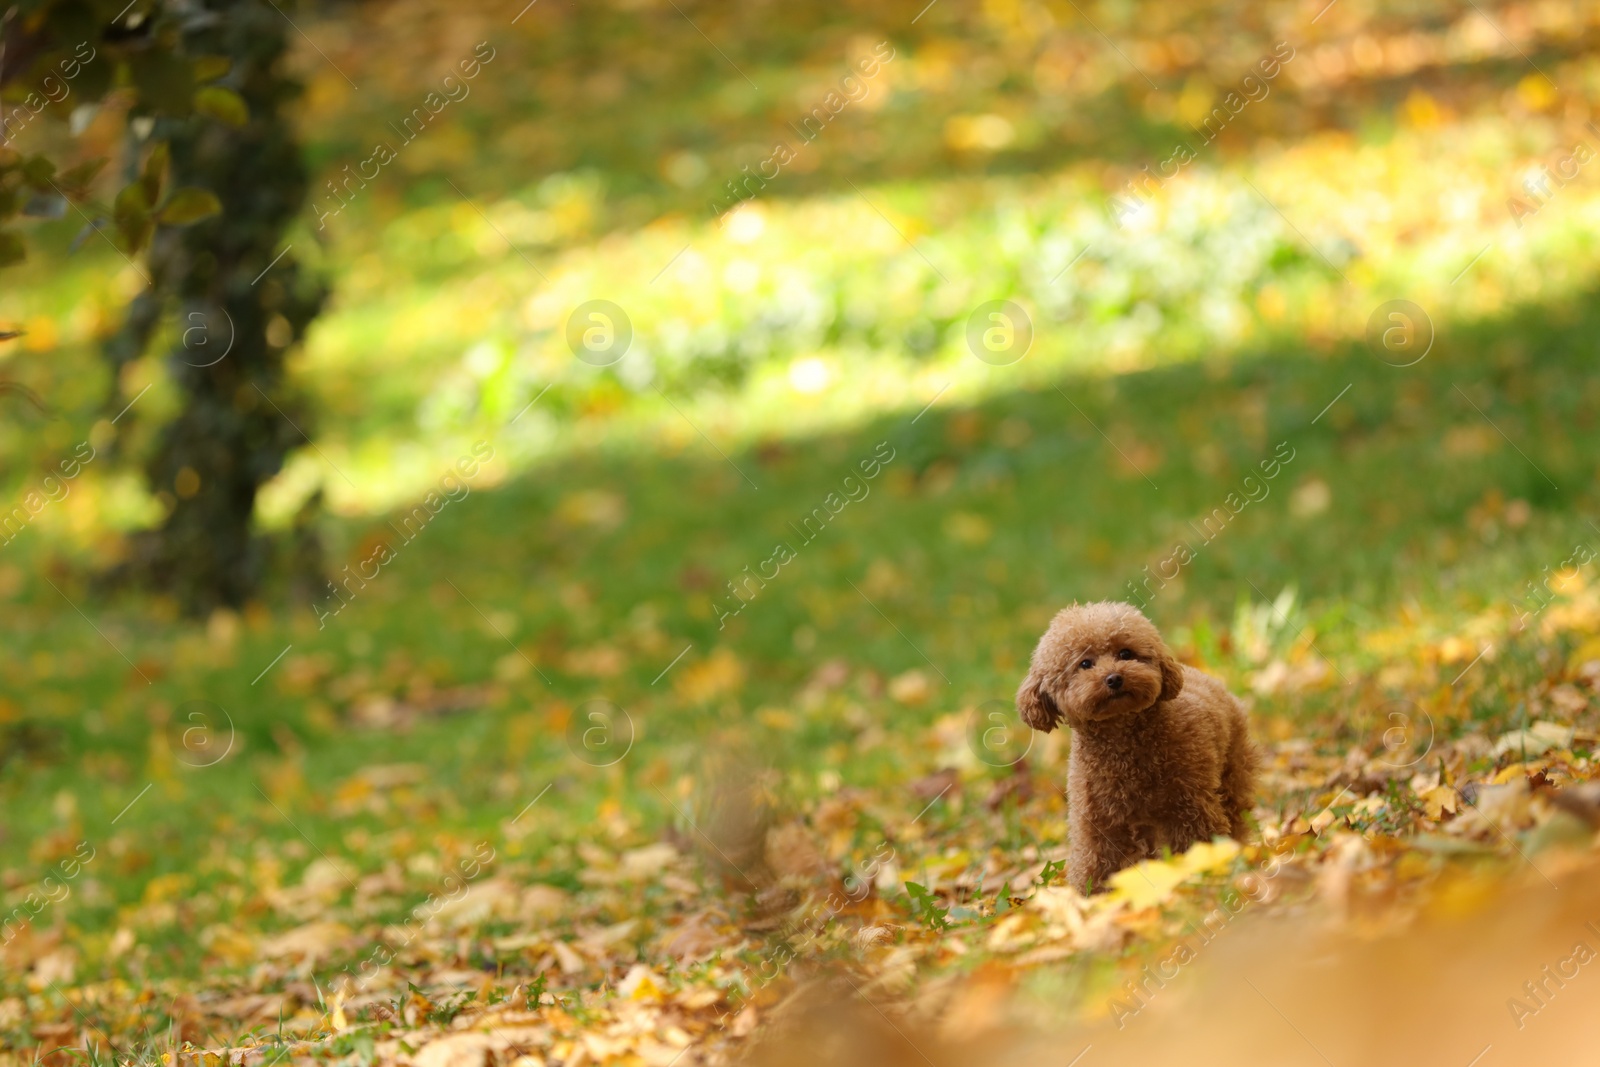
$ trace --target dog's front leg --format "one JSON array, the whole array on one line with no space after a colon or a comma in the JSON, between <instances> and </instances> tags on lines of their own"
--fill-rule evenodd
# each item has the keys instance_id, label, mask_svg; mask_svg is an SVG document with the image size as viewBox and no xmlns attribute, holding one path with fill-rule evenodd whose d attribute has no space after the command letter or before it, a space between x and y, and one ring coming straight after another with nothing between
<instances>
[{"instance_id":1,"label":"dog's front leg","mask_svg":"<svg viewBox=\"0 0 1600 1067\"><path fill-rule=\"evenodd\" d=\"M1067 872L1069 885L1086 894L1103 890L1111 876L1120 870L1153 854L1138 838L1132 827L1122 824L1105 825L1104 821L1086 815L1075 817L1069 816L1070 843Z\"/></svg>"},{"instance_id":2,"label":"dog's front leg","mask_svg":"<svg viewBox=\"0 0 1600 1067\"><path fill-rule=\"evenodd\" d=\"M1194 798L1177 813L1172 824L1173 832L1170 848L1174 854L1184 852L1195 843L1211 841L1215 836L1228 836L1230 828L1229 819L1218 797L1210 795L1202 795Z\"/></svg>"}]
</instances>

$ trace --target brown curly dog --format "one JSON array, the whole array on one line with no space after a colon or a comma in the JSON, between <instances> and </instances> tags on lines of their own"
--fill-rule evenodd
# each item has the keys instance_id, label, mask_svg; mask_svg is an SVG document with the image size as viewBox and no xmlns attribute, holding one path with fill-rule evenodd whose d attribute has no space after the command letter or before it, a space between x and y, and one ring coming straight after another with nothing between
<instances>
[{"instance_id":1,"label":"brown curly dog","mask_svg":"<svg viewBox=\"0 0 1600 1067\"><path fill-rule=\"evenodd\" d=\"M1176 855L1195 843L1225 834L1243 842L1247 831L1244 815L1252 807L1259 757L1248 735L1246 717L1240 704L1217 679L1177 661L1152 623L1139 611L1126 603L1100 602L1069 607L1056 615L1033 653L1030 669L1018 692L1017 704L1022 720L1034 729L1049 732L1064 718L1074 732L1069 761L1069 883L1086 893L1100 888L1118 870L1168 849Z\"/></svg>"}]
</instances>

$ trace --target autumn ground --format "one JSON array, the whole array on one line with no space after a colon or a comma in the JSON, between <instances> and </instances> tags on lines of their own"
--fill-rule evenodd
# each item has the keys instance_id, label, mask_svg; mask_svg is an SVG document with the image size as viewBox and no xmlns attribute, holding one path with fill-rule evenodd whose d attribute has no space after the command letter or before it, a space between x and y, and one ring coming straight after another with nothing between
<instances>
[{"instance_id":1,"label":"autumn ground","mask_svg":"<svg viewBox=\"0 0 1600 1067\"><path fill-rule=\"evenodd\" d=\"M334 174L444 66L485 38L501 49L452 123L431 132L317 244L341 295L295 369L321 423L262 503L262 524L279 529L313 490L328 498L330 558L369 577L306 605L279 586L245 612L185 623L160 601L104 594L90 578L160 506L127 471L171 401L157 359L131 368L123 395L150 394L114 427L92 346L114 324L133 277L111 258L58 258L37 284L0 292L0 318L28 325L27 349L5 365L68 414L0 430L14 498L86 439L96 452L71 491L0 552L0 698L1 1062L138 1061L206 1049L251 1063L724 1063L797 1017L818 988L849 991L930 1056L1011 1028L1120 1033L1150 1002L1146 966L1181 988L1212 941L1273 920L1368 937L1584 871L1595 833L1600 645L1593 340L1600 327L1600 204L1589 171L1535 199L1521 182L1588 143L1597 72L1587 22L1552 5L1394 15L1358 7L1182 8L1157 25L1090 12L1154 80L1149 86L1066 6L901 12L703 17L753 81L708 66L704 40L668 7L597 13L475 5L447 20L430 4L405 3L306 26L338 73L307 49L306 129L318 163ZM1066 738L1022 733L1009 704L1034 639L1063 602L1113 596L1143 592L1174 648L1245 695L1266 759L1255 837L1139 866L1089 899L1062 883ZM887 37L898 49L874 89L775 190L718 227L696 212L788 115L836 80L835 64ZM1298 44L1273 95L1245 110L1218 146L1119 225L1109 199L1282 39ZM600 293L628 308L638 350L615 369L575 364L561 332L571 306ZM991 297L1029 308L1037 335L1024 360L996 367L967 350L967 315ZM1515 1049L1524 974L1509 970L1453 1041ZM1400 298L1424 307L1425 358L1368 338L1375 308ZM404 521L431 490L448 501L420 530Z\"/></svg>"}]
</instances>

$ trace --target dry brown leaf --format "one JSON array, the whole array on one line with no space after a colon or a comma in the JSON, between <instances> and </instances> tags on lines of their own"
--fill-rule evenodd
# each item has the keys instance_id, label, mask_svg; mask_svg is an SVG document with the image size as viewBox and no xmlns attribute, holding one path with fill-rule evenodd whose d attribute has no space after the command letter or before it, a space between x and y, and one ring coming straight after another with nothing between
<instances>
[{"instance_id":1,"label":"dry brown leaf","mask_svg":"<svg viewBox=\"0 0 1600 1067\"><path fill-rule=\"evenodd\" d=\"M330 921L318 921L310 923L276 936L263 939L258 950L263 959L297 958L316 960L329 955L351 942L352 930L342 923Z\"/></svg>"}]
</instances>

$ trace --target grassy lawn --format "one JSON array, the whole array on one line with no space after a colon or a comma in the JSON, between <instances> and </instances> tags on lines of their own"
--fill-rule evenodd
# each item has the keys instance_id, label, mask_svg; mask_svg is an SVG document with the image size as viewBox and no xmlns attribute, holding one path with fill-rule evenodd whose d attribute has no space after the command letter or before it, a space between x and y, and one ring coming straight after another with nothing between
<instances>
[{"instance_id":1,"label":"grassy lawn","mask_svg":"<svg viewBox=\"0 0 1600 1067\"><path fill-rule=\"evenodd\" d=\"M1593 632L1593 595L1585 574L1569 591L1582 606L1551 637L1534 630L1500 646L1459 691L1448 682L1529 603L1526 586L1594 540L1592 502L1546 484L1582 487L1596 448L1579 383L1595 318L1581 303L1464 328L1438 339L1448 357L1396 371L1357 348L1322 359L1241 356L1222 368L1189 365L1005 393L982 404L895 413L854 429L718 456L703 444L664 454L601 448L452 503L409 544L377 520L341 531L352 547L390 538L396 558L320 628L312 610L218 618L198 630L129 603L103 605L91 622L63 605L89 597L70 574L11 577L5 692L7 885L21 893L86 840L95 853L47 929L75 948L76 968L133 984L186 979L254 987L261 945L318 914L360 929L398 919L483 841L509 872L582 896L572 926L638 917L633 897L590 898L596 864L666 837L717 866L696 828L718 817L718 790L750 773L774 820L802 818L847 788L872 797L890 831L927 802L908 784L955 766L970 813L994 822L986 847L1000 853L1060 849L1059 750L1033 754L1035 795L985 812L977 800L1013 773L979 741L991 701L1006 708L1037 631L1062 602L1123 595L1182 540L1196 551L1177 581L1155 591L1149 611L1187 656L1250 691L1262 735L1382 751L1393 700L1437 711L1429 731L1502 733L1547 714L1549 678ZM650 925L577 985L620 980L630 962L661 950L644 932L684 921L690 904L669 889L644 904ZM459 962L525 985L538 958L491 947L519 928L514 911L480 928ZM1267 457L1293 457L1210 543L1197 528ZM905 848L939 860L940 839L982 836L952 807ZM864 489L807 543L795 528L853 473ZM331 936L312 973L337 974L369 949ZM844 854L865 863L884 830L869 823L843 841ZM772 558L778 541L795 555L764 588L741 577ZM918 881L959 900L958 869ZM720 629L734 580L749 602ZM626 717L590 720L595 698L613 703ZM876 478L862 478L858 462L887 456Z\"/></svg>"},{"instance_id":2,"label":"grassy lawn","mask_svg":"<svg viewBox=\"0 0 1600 1067\"><path fill-rule=\"evenodd\" d=\"M298 237L336 281L337 301L293 367L320 420L260 505L262 527L280 530L311 492L325 491L332 589L305 605L276 585L244 612L185 622L159 599L102 593L91 579L157 506L130 470L174 401L156 356L132 365L124 395L152 386L127 425L112 426L94 346L115 324L131 280L109 253L66 258L67 223L41 227L50 269L0 296L0 319L30 324L29 349L4 364L64 413L53 421L20 413L0 430L10 500L86 440L96 459L0 556L0 899L18 920L0 954L0 1046L25 1051L111 1039L119 1052L293 1041L295 1059L407 1056L451 1021L503 1017L546 1062L635 1056L650 1064L740 1041L796 983L788 959L846 961L915 1018L947 975L1013 969L1028 1012L1069 997L1073 1018L1106 1018L1118 983L1260 862L1265 844L1207 855L1154 895L1124 884L1061 930L1066 739L1023 734L1010 701L1049 615L1072 600L1139 597L1179 654L1246 694L1269 769L1256 817L1264 837L1314 873L1341 832L1379 851L1373 908L1473 871L1507 877L1562 829L1541 815L1502 840L1478 826L1441 848L1470 788L1589 778L1600 656L1597 466L1600 199L1587 176L1523 220L1503 208L1518 170L1563 149L1582 127L1506 56L1344 77L1308 40L1269 100L1124 226L1112 202L1139 164L1160 158L1181 117L1272 48L1271 34L1241 34L1228 54L1163 72L1155 93L1102 54L1057 87L1084 100L1070 113L999 77L966 96L975 60L1016 60L1008 17L899 37L878 96L840 121L809 167L720 226L703 212L705 174L736 173L771 117L835 78L831 61L871 44L859 11L799 26L708 23L762 88L751 92L671 55L614 83L539 58L695 36L674 17L558 14L537 30L496 37L510 13L478 7L419 63L470 51L479 22L502 49L462 113L408 150L405 174L354 203L324 245L308 223ZM401 18L365 12L311 30L363 89L356 99L307 52L306 124L313 157L331 176L415 90L402 68ZM621 303L636 331L629 357L604 369L574 361L564 335L572 307L600 295ZM1001 367L972 358L971 309L996 298L1025 307L1036 335L1024 358ZM1427 308L1432 347L1412 366L1366 341L1374 307L1402 297ZM1560 27L1538 40L1563 92L1584 107L1595 64ZM731 123L717 143L689 143L709 115ZM1195 37L1179 19L1144 36ZM1355 49L1341 22L1319 44ZM1309 873L1280 899L1314 899Z\"/></svg>"}]
</instances>

